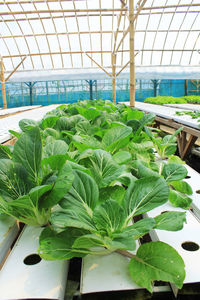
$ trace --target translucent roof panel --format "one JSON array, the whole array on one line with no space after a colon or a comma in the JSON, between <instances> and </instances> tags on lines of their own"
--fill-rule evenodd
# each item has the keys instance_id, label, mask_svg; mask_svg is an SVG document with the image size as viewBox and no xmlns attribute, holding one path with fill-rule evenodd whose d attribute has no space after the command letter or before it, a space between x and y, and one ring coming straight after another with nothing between
<instances>
[{"instance_id":1,"label":"translucent roof panel","mask_svg":"<svg viewBox=\"0 0 200 300\"><path fill-rule=\"evenodd\" d=\"M112 54L116 52L117 58L116 62L117 72L129 62L129 36L128 32L129 24L129 0L0 0L0 54L3 58L6 74L12 72L25 56L26 58L10 79L17 78L18 74L29 74L38 72L38 78L41 78L41 73L47 70L53 74L58 74L58 69L67 72L75 68L80 74L83 70L98 69L102 72L103 68L112 74ZM200 56L200 0L138 0L135 4L134 10L135 26L135 58L136 67L174 67L179 66L195 68L199 66Z\"/></svg>"}]
</instances>

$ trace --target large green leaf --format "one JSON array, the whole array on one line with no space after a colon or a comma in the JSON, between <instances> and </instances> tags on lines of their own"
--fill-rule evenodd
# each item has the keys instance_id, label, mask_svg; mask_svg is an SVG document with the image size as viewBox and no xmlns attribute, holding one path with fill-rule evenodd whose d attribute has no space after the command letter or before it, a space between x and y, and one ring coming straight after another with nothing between
<instances>
[{"instance_id":1,"label":"large green leaf","mask_svg":"<svg viewBox=\"0 0 200 300\"><path fill-rule=\"evenodd\" d=\"M69 159L69 157L66 153L65 155L61 154L56 154L58 155L53 155L43 159L42 162L42 166L48 166L48 165L50 166L52 170L60 170L66 162L67 159Z\"/></svg>"},{"instance_id":2,"label":"large green leaf","mask_svg":"<svg viewBox=\"0 0 200 300\"><path fill-rule=\"evenodd\" d=\"M20 129L24 132L26 132L34 127L36 127L38 124L39 123L35 121L30 119L23 119L19 121L19 125Z\"/></svg>"},{"instance_id":3,"label":"large green leaf","mask_svg":"<svg viewBox=\"0 0 200 300\"><path fill-rule=\"evenodd\" d=\"M102 140L102 143L105 150L110 152L113 153L120 149L121 148L125 147L128 144L130 135L131 135L132 131L131 127L125 126L127 127L116 127L112 128L106 132Z\"/></svg>"},{"instance_id":4,"label":"large green leaf","mask_svg":"<svg viewBox=\"0 0 200 300\"><path fill-rule=\"evenodd\" d=\"M76 206L81 209L85 209L89 216L92 216L93 212L92 211L98 203L99 193L98 187L96 183L92 177L87 174L83 172L78 170L74 170L75 177L71 188L60 203L61 207L65 209L69 209L72 207Z\"/></svg>"},{"instance_id":5,"label":"large green leaf","mask_svg":"<svg viewBox=\"0 0 200 300\"><path fill-rule=\"evenodd\" d=\"M154 228L164 230L173 231L177 231L182 229L184 224L185 221L186 223L186 214L185 212L169 211L170 212L165 212L160 215L159 215L154 218L156 222L156 224Z\"/></svg>"},{"instance_id":6,"label":"large green leaf","mask_svg":"<svg viewBox=\"0 0 200 300\"><path fill-rule=\"evenodd\" d=\"M137 110L131 110L133 111L129 111L127 115L127 120L132 120L133 119L140 120L144 115L145 114L141 111Z\"/></svg>"},{"instance_id":7,"label":"large green leaf","mask_svg":"<svg viewBox=\"0 0 200 300\"><path fill-rule=\"evenodd\" d=\"M168 164L165 164L162 171L162 174L167 182L175 181L184 179L187 175L187 170L183 165L172 163Z\"/></svg>"},{"instance_id":8,"label":"large green leaf","mask_svg":"<svg viewBox=\"0 0 200 300\"><path fill-rule=\"evenodd\" d=\"M193 192L191 187L187 182L183 181L174 181L170 182L170 185L176 190L180 192L184 193L188 195L192 195Z\"/></svg>"},{"instance_id":9,"label":"large green leaf","mask_svg":"<svg viewBox=\"0 0 200 300\"><path fill-rule=\"evenodd\" d=\"M153 113L148 113L144 115L140 120L140 122L141 126L142 126L152 123L154 120L156 115Z\"/></svg>"},{"instance_id":10,"label":"large green leaf","mask_svg":"<svg viewBox=\"0 0 200 300\"><path fill-rule=\"evenodd\" d=\"M44 259L49 260L63 260L70 259L74 257L83 257L89 253L90 251L80 249L72 248L73 245L75 240L79 237L85 234L86 234L86 232L82 230L74 228L68 228L67 230L57 234L57 233L53 231L48 227L44 229L44 230L40 236L39 243L39 247L38 252L40 256Z\"/></svg>"},{"instance_id":11,"label":"large green leaf","mask_svg":"<svg viewBox=\"0 0 200 300\"><path fill-rule=\"evenodd\" d=\"M40 132L38 127L34 127L22 135L19 140L15 143L14 147L13 156L13 160L22 164L27 171L30 179L37 184L38 180L38 174L40 167L41 163L42 149L42 144L41 139Z\"/></svg>"},{"instance_id":12,"label":"large green leaf","mask_svg":"<svg viewBox=\"0 0 200 300\"><path fill-rule=\"evenodd\" d=\"M104 239L101 237L94 234L86 234L88 235L84 235L76 239L73 245L73 249L74 248L80 249L79 248L87 249L95 247L100 247L98 246L104 247L108 246L107 245Z\"/></svg>"},{"instance_id":13,"label":"large green leaf","mask_svg":"<svg viewBox=\"0 0 200 300\"><path fill-rule=\"evenodd\" d=\"M100 189L99 194L99 198L100 202L103 202L111 198L112 199L116 201L120 204L121 204L125 194L126 190L125 191L124 187L117 185L113 185L115 186L111 186Z\"/></svg>"},{"instance_id":14,"label":"large green leaf","mask_svg":"<svg viewBox=\"0 0 200 300\"><path fill-rule=\"evenodd\" d=\"M59 131L56 130L52 128L46 128L43 133L43 135L46 139L48 136L55 138L53 139L59 139L60 135Z\"/></svg>"},{"instance_id":15,"label":"large green leaf","mask_svg":"<svg viewBox=\"0 0 200 300\"><path fill-rule=\"evenodd\" d=\"M43 129L49 128L53 128L54 127L56 123L59 118L58 116L52 116L54 115L48 116L48 115L42 119L41 126Z\"/></svg>"},{"instance_id":16,"label":"large green leaf","mask_svg":"<svg viewBox=\"0 0 200 300\"><path fill-rule=\"evenodd\" d=\"M93 151L86 161L86 165L90 170L93 177L100 188L106 187L119 177L123 172L124 171L124 167L117 164L112 157L111 154L103 150L99 149Z\"/></svg>"},{"instance_id":17,"label":"large green leaf","mask_svg":"<svg viewBox=\"0 0 200 300\"><path fill-rule=\"evenodd\" d=\"M152 282L155 280L160 281L164 281L174 283L178 288L182 288L183 282L185 277L184 262L176 250L167 244L159 241L157 242L152 242L141 245L138 250L136 256L131 259L129 266L129 271L132 278L139 286L143 287L152 292L153 290Z\"/></svg>"},{"instance_id":18,"label":"large green leaf","mask_svg":"<svg viewBox=\"0 0 200 300\"><path fill-rule=\"evenodd\" d=\"M111 199L110 199L101 204L95 208L93 215L93 219L96 226L100 232L104 232L110 235L115 232L120 230L123 226L125 221L126 215L123 208L115 201Z\"/></svg>"},{"instance_id":19,"label":"large green leaf","mask_svg":"<svg viewBox=\"0 0 200 300\"><path fill-rule=\"evenodd\" d=\"M114 236L118 237L122 236L123 237L127 236L128 237L132 237L136 240L146 234L151 230L153 229L156 224L155 220L152 218L146 218L138 221L132 225L130 225L122 230L122 232L114 234Z\"/></svg>"},{"instance_id":20,"label":"large green leaf","mask_svg":"<svg viewBox=\"0 0 200 300\"><path fill-rule=\"evenodd\" d=\"M60 140L56 140L52 143L49 143L44 147L43 151L45 155L46 156L48 157L49 156L62 154L66 154L68 152L68 148L69 148L67 144L64 141Z\"/></svg>"},{"instance_id":21,"label":"large green leaf","mask_svg":"<svg viewBox=\"0 0 200 300\"><path fill-rule=\"evenodd\" d=\"M10 199L15 199L22 195L26 194L31 187L32 187L31 182L27 179L28 175L26 170L21 164L15 163L9 159L0 159L0 194L12 198Z\"/></svg>"},{"instance_id":22,"label":"large green leaf","mask_svg":"<svg viewBox=\"0 0 200 300\"><path fill-rule=\"evenodd\" d=\"M188 209L190 206L192 202L192 199L181 193L177 191L173 190L170 189L169 197L169 201L176 207L180 207L184 209Z\"/></svg>"},{"instance_id":23,"label":"large green leaf","mask_svg":"<svg viewBox=\"0 0 200 300\"><path fill-rule=\"evenodd\" d=\"M63 130L74 130L76 124L77 124L82 121L85 121L86 120L83 116L79 115L73 115L75 116L67 117L62 117L57 120L56 126L60 131Z\"/></svg>"},{"instance_id":24,"label":"large green leaf","mask_svg":"<svg viewBox=\"0 0 200 300\"><path fill-rule=\"evenodd\" d=\"M12 155L11 151L9 147L5 145L0 145L0 159L11 159Z\"/></svg>"},{"instance_id":25,"label":"large green leaf","mask_svg":"<svg viewBox=\"0 0 200 300\"><path fill-rule=\"evenodd\" d=\"M152 177L148 177L146 178L138 179L135 183L131 184L128 189L125 196L124 201L124 202L128 216L129 214L129 219L134 216L144 213L150 210L167 202L169 194L169 188L167 184L164 179L160 178Z\"/></svg>"},{"instance_id":26,"label":"large green leaf","mask_svg":"<svg viewBox=\"0 0 200 300\"><path fill-rule=\"evenodd\" d=\"M91 125L89 121L85 120L87 121L83 121L76 124L75 128L78 134L89 135L90 135L90 136L94 134L95 130L93 126Z\"/></svg>"},{"instance_id":27,"label":"large green leaf","mask_svg":"<svg viewBox=\"0 0 200 300\"><path fill-rule=\"evenodd\" d=\"M85 111L83 115L84 115L84 117L88 120L93 120L101 114L96 108L92 107L89 108Z\"/></svg>"},{"instance_id":28,"label":"large green leaf","mask_svg":"<svg viewBox=\"0 0 200 300\"><path fill-rule=\"evenodd\" d=\"M156 177L160 177L160 175L156 172L149 168L143 161L139 160L136 160L134 161L130 164L131 168L131 170L132 174L138 178L148 177L152 177L152 176Z\"/></svg>"},{"instance_id":29,"label":"large green leaf","mask_svg":"<svg viewBox=\"0 0 200 300\"><path fill-rule=\"evenodd\" d=\"M52 189L54 187L51 185L43 185L41 186L37 186L31 189L29 193L29 196L31 200L35 207L39 207L39 201L41 197Z\"/></svg>"},{"instance_id":30,"label":"large green leaf","mask_svg":"<svg viewBox=\"0 0 200 300\"><path fill-rule=\"evenodd\" d=\"M9 130L9 133L12 133L10 134L16 137L16 138L20 138L22 134L23 133L20 133L16 131L12 130Z\"/></svg>"},{"instance_id":31,"label":"large green leaf","mask_svg":"<svg viewBox=\"0 0 200 300\"><path fill-rule=\"evenodd\" d=\"M131 127L134 134L137 130L138 130L140 126L140 122L138 120L134 119L130 119L126 124L127 124L127 126Z\"/></svg>"},{"instance_id":32,"label":"large green leaf","mask_svg":"<svg viewBox=\"0 0 200 300\"><path fill-rule=\"evenodd\" d=\"M127 151L120 151L116 153L113 156L113 157L117 164L118 163L119 165L123 164L125 164L130 161L131 161L132 157L131 154Z\"/></svg>"},{"instance_id":33,"label":"large green leaf","mask_svg":"<svg viewBox=\"0 0 200 300\"><path fill-rule=\"evenodd\" d=\"M51 218L51 224L56 227L64 229L68 227L73 227L88 230L91 232L95 232L96 228L93 221L91 216L88 213L84 207L82 208L77 207L76 205L71 205L68 209L64 209L61 211L56 212L52 213Z\"/></svg>"},{"instance_id":34,"label":"large green leaf","mask_svg":"<svg viewBox=\"0 0 200 300\"><path fill-rule=\"evenodd\" d=\"M50 212L49 210L41 210L39 211L32 201L32 200L29 195L23 195L25 196L21 196L18 198L7 202L3 200L4 199L0 197L0 211L1 211L7 214L24 223L33 226L39 226L46 225L48 221Z\"/></svg>"},{"instance_id":35,"label":"large green leaf","mask_svg":"<svg viewBox=\"0 0 200 300\"><path fill-rule=\"evenodd\" d=\"M40 199L40 207L45 208L50 208L52 207L60 201L67 193L70 189L72 185L74 179L74 175L71 167L67 164L66 163L58 173L56 180L51 191L47 196L42 199Z\"/></svg>"},{"instance_id":36,"label":"large green leaf","mask_svg":"<svg viewBox=\"0 0 200 300\"><path fill-rule=\"evenodd\" d=\"M95 137L84 135L74 135L72 138L72 142L79 151L82 152L86 150L87 149L96 149L101 148L101 144Z\"/></svg>"}]
</instances>

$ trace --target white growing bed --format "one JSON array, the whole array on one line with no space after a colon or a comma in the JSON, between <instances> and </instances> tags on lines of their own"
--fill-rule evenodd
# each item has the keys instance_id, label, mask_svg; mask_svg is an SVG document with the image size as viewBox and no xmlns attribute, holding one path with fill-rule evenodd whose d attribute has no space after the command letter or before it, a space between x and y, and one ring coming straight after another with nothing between
<instances>
[{"instance_id":1,"label":"white growing bed","mask_svg":"<svg viewBox=\"0 0 200 300\"><path fill-rule=\"evenodd\" d=\"M12 130L19 132L20 132L20 129L18 124L21 119L32 119L36 121L37 121L41 120L44 115L48 112L54 109L58 106L60 106L57 104L55 105L51 105L38 108L17 114L18 115L15 115L0 119L0 143L2 143L10 139L11 139L12 135L7 131Z\"/></svg>"},{"instance_id":2,"label":"white growing bed","mask_svg":"<svg viewBox=\"0 0 200 300\"><path fill-rule=\"evenodd\" d=\"M200 105L198 104L165 104L164 106L172 107L173 108L177 108L183 110L196 111L200 111Z\"/></svg>"},{"instance_id":3,"label":"white growing bed","mask_svg":"<svg viewBox=\"0 0 200 300\"><path fill-rule=\"evenodd\" d=\"M5 263L0 273L0 300L31 299L42 299L63 300L67 278L69 263L69 261L48 261L42 260L35 264L26 264L24 260L29 256L37 253L39 235L42 229L43 228L26 226L16 243Z\"/></svg>"},{"instance_id":4,"label":"white growing bed","mask_svg":"<svg viewBox=\"0 0 200 300\"><path fill-rule=\"evenodd\" d=\"M35 105L31 106L26 106L11 108L5 109L1 109L0 112L0 116L3 116L15 113L22 112L24 111L33 109L41 107L41 105Z\"/></svg>"}]
</instances>

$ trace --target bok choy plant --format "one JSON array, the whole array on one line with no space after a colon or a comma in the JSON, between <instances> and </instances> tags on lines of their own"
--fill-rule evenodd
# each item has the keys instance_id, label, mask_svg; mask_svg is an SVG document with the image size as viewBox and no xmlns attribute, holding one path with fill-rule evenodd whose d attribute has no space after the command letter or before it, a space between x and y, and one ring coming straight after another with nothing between
<instances>
[{"instance_id":1,"label":"bok choy plant","mask_svg":"<svg viewBox=\"0 0 200 300\"><path fill-rule=\"evenodd\" d=\"M65 163L66 159L65 154L67 152L68 148L67 144L62 141L58 141L53 144L47 144L44 148L42 145L41 137L39 127L32 127L23 134L21 136L15 144L12 153L9 147L4 146L4 157L0 156L0 212L7 214L29 225L44 225L48 223L52 207L59 202L70 188L72 184L74 176L71 167Z\"/></svg>"},{"instance_id":2,"label":"bok choy plant","mask_svg":"<svg viewBox=\"0 0 200 300\"><path fill-rule=\"evenodd\" d=\"M152 293L152 282L155 280L160 280L173 282L179 288L181 288L185 277L184 262L174 248L162 242L152 242L141 245L135 254L128 252L136 249L136 240L154 228L162 230L178 230L182 229L185 218L185 213L177 212L164 213L154 218L146 218L131 224L133 218L163 204L168 201L169 193L169 186L163 178L153 176L146 178L136 179L132 179L128 189L124 191L123 197L117 198L114 189L109 193L109 197L100 197L100 189L92 176L78 169L73 169L74 180L70 189L59 203L60 208L53 212L50 219L50 226L44 229L40 236L38 252L43 259L52 260L63 260L75 257L83 257L88 254L93 255L106 255L115 252L120 253L131 258L129 265L129 271L132 278L139 286L147 288ZM112 172L108 175L112 178ZM99 185L102 186L102 179ZM113 178L107 181L113 181Z\"/></svg>"}]
</instances>

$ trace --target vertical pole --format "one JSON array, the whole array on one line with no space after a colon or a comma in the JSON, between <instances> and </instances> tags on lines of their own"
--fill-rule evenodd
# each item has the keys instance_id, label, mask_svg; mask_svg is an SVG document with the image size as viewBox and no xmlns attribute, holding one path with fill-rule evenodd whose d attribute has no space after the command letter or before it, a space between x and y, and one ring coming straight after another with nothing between
<instances>
[{"instance_id":1,"label":"vertical pole","mask_svg":"<svg viewBox=\"0 0 200 300\"><path fill-rule=\"evenodd\" d=\"M134 45L134 0L129 0L129 12L130 30L130 41L129 39L130 47L130 106L133 107L135 106L135 64Z\"/></svg>"},{"instance_id":2,"label":"vertical pole","mask_svg":"<svg viewBox=\"0 0 200 300\"><path fill-rule=\"evenodd\" d=\"M91 80L89 80L89 84L90 96L90 100L93 100L93 81Z\"/></svg>"},{"instance_id":3,"label":"vertical pole","mask_svg":"<svg viewBox=\"0 0 200 300\"><path fill-rule=\"evenodd\" d=\"M29 88L30 100L30 104L32 107L33 103L33 87L32 82L29 82Z\"/></svg>"},{"instance_id":4,"label":"vertical pole","mask_svg":"<svg viewBox=\"0 0 200 300\"><path fill-rule=\"evenodd\" d=\"M5 84L4 69L3 59L4 58L0 57L0 61L1 73L1 78L2 92L3 104L3 108L6 109L7 107L6 95Z\"/></svg>"},{"instance_id":5,"label":"vertical pole","mask_svg":"<svg viewBox=\"0 0 200 300\"><path fill-rule=\"evenodd\" d=\"M184 82L184 88L185 94L184 92L185 96L187 96L187 92L188 88L187 89L188 83L188 81L186 79Z\"/></svg>"},{"instance_id":6,"label":"vertical pole","mask_svg":"<svg viewBox=\"0 0 200 300\"><path fill-rule=\"evenodd\" d=\"M154 93L154 97L158 96L157 95L157 91L158 81L157 80L153 80Z\"/></svg>"},{"instance_id":7,"label":"vertical pole","mask_svg":"<svg viewBox=\"0 0 200 300\"><path fill-rule=\"evenodd\" d=\"M23 83L21 83L21 91L22 97L23 107L24 105L24 96Z\"/></svg>"},{"instance_id":8,"label":"vertical pole","mask_svg":"<svg viewBox=\"0 0 200 300\"><path fill-rule=\"evenodd\" d=\"M60 91L59 87L60 87L59 81L57 81L57 88L58 100L60 103Z\"/></svg>"},{"instance_id":9,"label":"vertical pole","mask_svg":"<svg viewBox=\"0 0 200 300\"><path fill-rule=\"evenodd\" d=\"M65 100L67 103L67 91L66 86L64 81L64 88Z\"/></svg>"},{"instance_id":10,"label":"vertical pole","mask_svg":"<svg viewBox=\"0 0 200 300\"><path fill-rule=\"evenodd\" d=\"M46 81L46 89L47 101L48 105L49 103L49 92L48 85L48 81Z\"/></svg>"},{"instance_id":11,"label":"vertical pole","mask_svg":"<svg viewBox=\"0 0 200 300\"><path fill-rule=\"evenodd\" d=\"M113 103L116 104L116 54L112 54L112 82L113 98Z\"/></svg>"},{"instance_id":12,"label":"vertical pole","mask_svg":"<svg viewBox=\"0 0 200 300\"><path fill-rule=\"evenodd\" d=\"M96 99L98 99L97 90L97 80L95 80L95 89Z\"/></svg>"}]
</instances>

